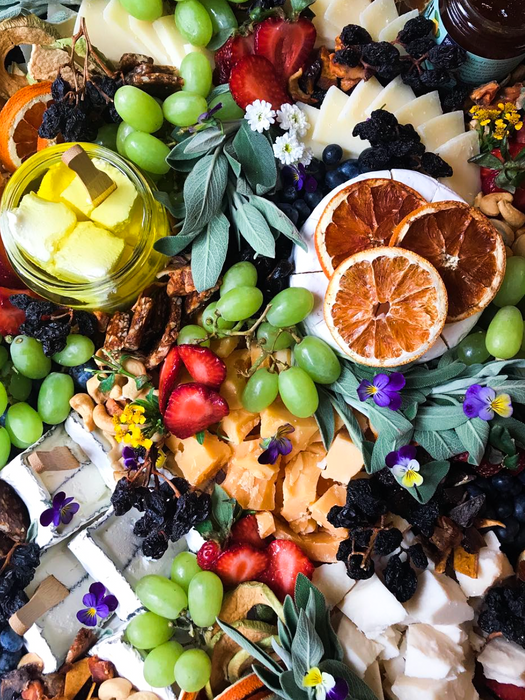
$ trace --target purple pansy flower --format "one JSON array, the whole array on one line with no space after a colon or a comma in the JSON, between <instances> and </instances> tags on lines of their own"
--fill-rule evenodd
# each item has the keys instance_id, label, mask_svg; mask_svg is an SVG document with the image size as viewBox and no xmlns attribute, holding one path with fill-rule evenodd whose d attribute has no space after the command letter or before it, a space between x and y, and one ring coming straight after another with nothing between
<instances>
[{"instance_id":1,"label":"purple pansy flower","mask_svg":"<svg viewBox=\"0 0 525 700\"><path fill-rule=\"evenodd\" d=\"M125 469L137 469L140 465L144 463L145 452L144 448L134 448L128 445L125 445L122 451L122 456Z\"/></svg>"},{"instance_id":2,"label":"purple pansy flower","mask_svg":"<svg viewBox=\"0 0 525 700\"><path fill-rule=\"evenodd\" d=\"M53 524L56 528L62 523L66 525L70 523L74 515L80 508L79 504L75 502L73 497L66 497L66 493L61 491L55 494L52 503L52 507L43 511L40 517L40 524L45 527Z\"/></svg>"},{"instance_id":3,"label":"purple pansy flower","mask_svg":"<svg viewBox=\"0 0 525 700\"><path fill-rule=\"evenodd\" d=\"M107 618L118 606L118 600L113 594L106 595L106 588L101 582L95 582L90 586L88 594L84 595L82 601L86 608L77 612L77 618L81 624L94 628L97 624L97 617L103 619Z\"/></svg>"},{"instance_id":4,"label":"purple pansy flower","mask_svg":"<svg viewBox=\"0 0 525 700\"><path fill-rule=\"evenodd\" d=\"M395 372L389 375L381 373L374 376L372 382L366 379L362 380L357 390L358 398L363 402L372 397L375 404L381 407L387 407L396 412L400 408L402 401L399 391L405 386L406 381L402 373Z\"/></svg>"},{"instance_id":5,"label":"purple pansy flower","mask_svg":"<svg viewBox=\"0 0 525 700\"><path fill-rule=\"evenodd\" d=\"M490 387L484 387L477 384L468 387L463 404L463 410L466 416L471 419L477 417L486 421L493 419L495 414L505 417L509 417L513 414L513 409L510 396L505 393L496 394L495 390Z\"/></svg>"},{"instance_id":6,"label":"purple pansy flower","mask_svg":"<svg viewBox=\"0 0 525 700\"><path fill-rule=\"evenodd\" d=\"M280 426L276 433L273 437L264 439L260 444L261 448L264 450L258 458L258 462L262 464L274 464L280 455L288 455L292 449L292 442L285 436L295 431L295 428L290 424L285 424Z\"/></svg>"},{"instance_id":7,"label":"purple pansy flower","mask_svg":"<svg viewBox=\"0 0 525 700\"><path fill-rule=\"evenodd\" d=\"M386 457L385 461L387 466L391 469L393 474L401 483L406 488L411 488L415 486L421 486L423 482L423 477L419 473L420 469L420 465L416 458L417 451L415 446L410 445L406 445L395 451L389 453Z\"/></svg>"},{"instance_id":8,"label":"purple pansy flower","mask_svg":"<svg viewBox=\"0 0 525 700\"><path fill-rule=\"evenodd\" d=\"M317 181L312 175L308 173L305 166L300 162L298 165L294 166L290 165L286 166L282 169L282 177L284 182L288 185L294 185L297 190L300 191L304 188L306 192L315 192L317 188Z\"/></svg>"},{"instance_id":9,"label":"purple pansy flower","mask_svg":"<svg viewBox=\"0 0 525 700\"><path fill-rule=\"evenodd\" d=\"M346 700L349 690L347 682L341 678L336 678L329 673L323 672L317 667L312 667L304 677L303 682L303 687L315 689L315 696L316 700Z\"/></svg>"}]
</instances>

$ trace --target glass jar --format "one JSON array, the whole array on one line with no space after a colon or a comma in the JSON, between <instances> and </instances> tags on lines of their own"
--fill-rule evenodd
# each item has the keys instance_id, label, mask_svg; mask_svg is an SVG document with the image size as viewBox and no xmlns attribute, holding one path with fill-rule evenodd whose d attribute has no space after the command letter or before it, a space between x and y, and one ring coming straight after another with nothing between
<instances>
[{"instance_id":1,"label":"glass jar","mask_svg":"<svg viewBox=\"0 0 525 700\"><path fill-rule=\"evenodd\" d=\"M432 0L425 10L425 16L437 23L437 43L457 44L467 51L467 60L460 69L459 76L466 83L477 85L503 78L509 73L525 58L525 0Z\"/></svg>"},{"instance_id":2,"label":"glass jar","mask_svg":"<svg viewBox=\"0 0 525 700\"><path fill-rule=\"evenodd\" d=\"M113 311L119 308L129 306L143 289L154 281L156 275L166 263L167 258L153 249L156 240L169 234L168 218L163 207L154 197L154 187L135 166L110 150L92 143L80 144L90 157L102 159L128 177L136 189L138 197L133 206L130 222L136 235L131 246L127 245L116 268L106 278L85 282L65 281L52 274L25 253L17 244L6 212L18 207L23 196L31 192L36 192L43 177L51 166L59 164L63 153L74 144L66 143L48 148L37 153L24 162L9 180L0 202L0 228L2 238L9 261L19 276L28 287L44 298L59 304L77 309Z\"/></svg>"}]
</instances>

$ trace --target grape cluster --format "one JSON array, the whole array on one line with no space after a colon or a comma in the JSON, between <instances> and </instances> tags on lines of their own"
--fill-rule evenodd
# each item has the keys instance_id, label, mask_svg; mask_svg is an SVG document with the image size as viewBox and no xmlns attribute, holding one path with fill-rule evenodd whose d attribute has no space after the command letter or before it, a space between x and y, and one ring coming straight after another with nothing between
<instances>
[{"instance_id":1,"label":"grape cluster","mask_svg":"<svg viewBox=\"0 0 525 700\"><path fill-rule=\"evenodd\" d=\"M176 542L189 532L192 527L206 519L209 515L211 500L209 495L191 490L189 484L183 479L178 477L159 486L135 486L126 478L120 479L111 498L115 514L120 517L133 508L145 514L134 524L134 535L144 539L142 545L143 554L154 559L160 558L167 551L169 540ZM180 495L176 496L175 489Z\"/></svg>"}]
</instances>

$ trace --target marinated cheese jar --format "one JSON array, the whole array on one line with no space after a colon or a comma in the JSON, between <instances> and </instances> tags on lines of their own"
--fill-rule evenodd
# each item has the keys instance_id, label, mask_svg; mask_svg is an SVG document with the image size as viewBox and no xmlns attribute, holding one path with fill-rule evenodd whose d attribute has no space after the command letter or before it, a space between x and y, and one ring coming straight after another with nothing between
<instances>
[{"instance_id":1,"label":"marinated cheese jar","mask_svg":"<svg viewBox=\"0 0 525 700\"><path fill-rule=\"evenodd\" d=\"M437 29L437 43L456 44L467 50L467 60L460 69L459 76L466 83L478 85L503 78L517 66L525 57L525 0L431 0L425 11L425 16L435 22Z\"/></svg>"},{"instance_id":2,"label":"marinated cheese jar","mask_svg":"<svg viewBox=\"0 0 525 700\"><path fill-rule=\"evenodd\" d=\"M154 250L153 245L160 238L170 234L166 212L154 196L154 185L133 165L109 149L90 143L80 144L89 157L105 165L114 167L133 184L137 194L130 213L129 221L117 237L123 238L125 242L115 267L104 277L87 281L68 280L45 269L45 265L32 258L20 247L13 230L13 219L10 215L19 205L23 197L38 190L44 177L51 167L61 164L62 154L74 144L66 143L48 148L37 153L24 162L9 180L0 203L0 231L7 255L12 266L26 285L42 297L58 304L78 309L111 311L130 305L142 289L154 281L157 274L166 262L166 257ZM50 268L58 255L51 255Z\"/></svg>"}]
</instances>

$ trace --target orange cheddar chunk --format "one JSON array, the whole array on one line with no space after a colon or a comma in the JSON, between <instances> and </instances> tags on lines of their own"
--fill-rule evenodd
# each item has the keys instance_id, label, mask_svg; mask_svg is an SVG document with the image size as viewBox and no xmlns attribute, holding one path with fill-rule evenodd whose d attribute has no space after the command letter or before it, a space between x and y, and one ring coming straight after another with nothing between
<instances>
[{"instance_id":1,"label":"orange cheddar chunk","mask_svg":"<svg viewBox=\"0 0 525 700\"><path fill-rule=\"evenodd\" d=\"M281 516L289 522L301 520L302 524L298 526L300 532L305 527L310 516L308 509L310 505L314 503L317 497L317 485L321 472L318 466L319 456L314 452L302 451L285 466L285 476L283 486L283 506L281 510Z\"/></svg>"},{"instance_id":2,"label":"orange cheddar chunk","mask_svg":"<svg viewBox=\"0 0 525 700\"><path fill-rule=\"evenodd\" d=\"M302 535L305 534L309 534L315 532L318 528L317 524L314 519L306 515L289 523L290 528L295 532Z\"/></svg>"},{"instance_id":3,"label":"orange cheddar chunk","mask_svg":"<svg viewBox=\"0 0 525 700\"><path fill-rule=\"evenodd\" d=\"M257 478L267 480L273 478L275 473L279 471L280 462L278 458L275 464L263 464L259 463L258 459L263 450L260 446L260 441L257 439L253 440L248 440L239 445L233 446L233 453L230 464L237 468L251 473Z\"/></svg>"},{"instance_id":4,"label":"orange cheddar chunk","mask_svg":"<svg viewBox=\"0 0 525 700\"><path fill-rule=\"evenodd\" d=\"M341 483L347 485L351 479L359 473L364 465L364 461L361 451L354 445L346 431L340 431L336 436L327 454L326 461L326 468L321 471L321 476L326 479L330 479Z\"/></svg>"},{"instance_id":5,"label":"orange cheddar chunk","mask_svg":"<svg viewBox=\"0 0 525 700\"><path fill-rule=\"evenodd\" d=\"M305 449L311 443L320 439L318 427L314 417L304 418L299 418L293 415L288 411L280 400L277 400L261 412L261 438L269 438L276 434L279 427L287 423L291 424L295 430L287 436L292 443L292 451L284 459L285 462L289 462L301 451Z\"/></svg>"},{"instance_id":6,"label":"orange cheddar chunk","mask_svg":"<svg viewBox=\"0 0 525 700\"><path fill-rule=\"evenodd\" d=\"M193 486L197 486L210 479L229 461L232 452L231 447L216 436L206 432L204 441L201 446L194 436L183 440L179 440L175 451L175 460L185 479Z\"/></svg>"},{"instance_id":7,"label":"orange cheddar chunk","mask_svg":"<svg viewBox=\"0 0 525 700\"><path fill-rule=\"evenodd\" d=\"M262 451L257 440L251 440L234 447L234 453L226 472L226 477L221 485L230 497L234 497L244 509L255 510L273 510L275 506L275 486L279 471L279 460L273 465L263 465L258 463L258 458Z\"/></svg>"},{"instance_id":8,"label":"orange cheddar chunk","mask_svg":"<svg viewBox=\"0 0 525 700\"><path fill-rule=\"evenodd\" d=\"M291 350L289 349L284 349L272 353L276 360L288 365L292 365L291 358L292 360ZM262 349L254 344L250 348L251 364L253 365L257 362L260 357L262 353ZM269 359L267 356L257 367L269 367Z\"/></svg>"},{"instance_id":9,"label":"orange cheddar chunk","mask_svg":"<svg viewBox=\"0 0 525 700\"><path fill-rule=\"evenodd\" d=\"M272 513L267 511L263 511L255 514L259 536L263 539L271 535L275 532L275 521L274 517Z\"/></svg>"},{"instance_id":10,"label":"orange cheddar chunk","mask_svg":"<svg viewBox=\"0 0 525 700\"><path fill-rule=\"evenodd\" d=\"M242 408L235 410L231 410L228 416L222 419L221 424L222 431L231 442L235 445L240 445L247 436L260 421L260 415L249 412Z\"/></svg>"},{"instance_id":11,"label":"orange cheddar chunk","mask_svg":"<svg viewBox=\"0 0 525 700\"><path fill-rule=\"evenodd\" d=\"M346 537L337 537L327 531L319 530L315 533L303 535L298 534L292 531L290 527L281 520L276 519L276 528L273 534L278 539L290 540L297 544L312 561L326 563L333 563L337 561L336 557L340 542Z\"/></svg>"},{"instance_id":12,"label":"orange cheddar chunk","mask_svg":"<svg viewBox=\"0 0 525 700\"><path fill-rule=\"evenodd\" d=\"M235 350L228 356L224 360L227 370L226 377L220 388L220 393L226 400L231 411L243 408L241 399L247 380L243 373L249 369L250 365L250 356L248 350Z\"/></svg>"},{"instance_id":13,"label":"orange cheddar chunk","mask_svg":"<svg viewBox=\"0 0 525 700\"><path fill-rule=\"evenodd\" d=\"M347 531L341 528L336 528L329 523L327 516L330 510L334 506L344 506L346 502L346 488L341 484L334 484L316 501L309 508L311 515L316 522L321 526L332 532L336 535L341 535Z\"/></svg>"},{"instance_id":14,"label":"orange cheddar chunk","mask_svg":"<svg viewBox=\"0 0 525 700\"><path fill-rule=\"evenodd\" d=\"M230 336L232 337L221 338L223 339L212 340L210 346L213 352L221 358L224 359L228 357L237 347L240 341L240 336Z\"/></svg>"}]
</instances>

